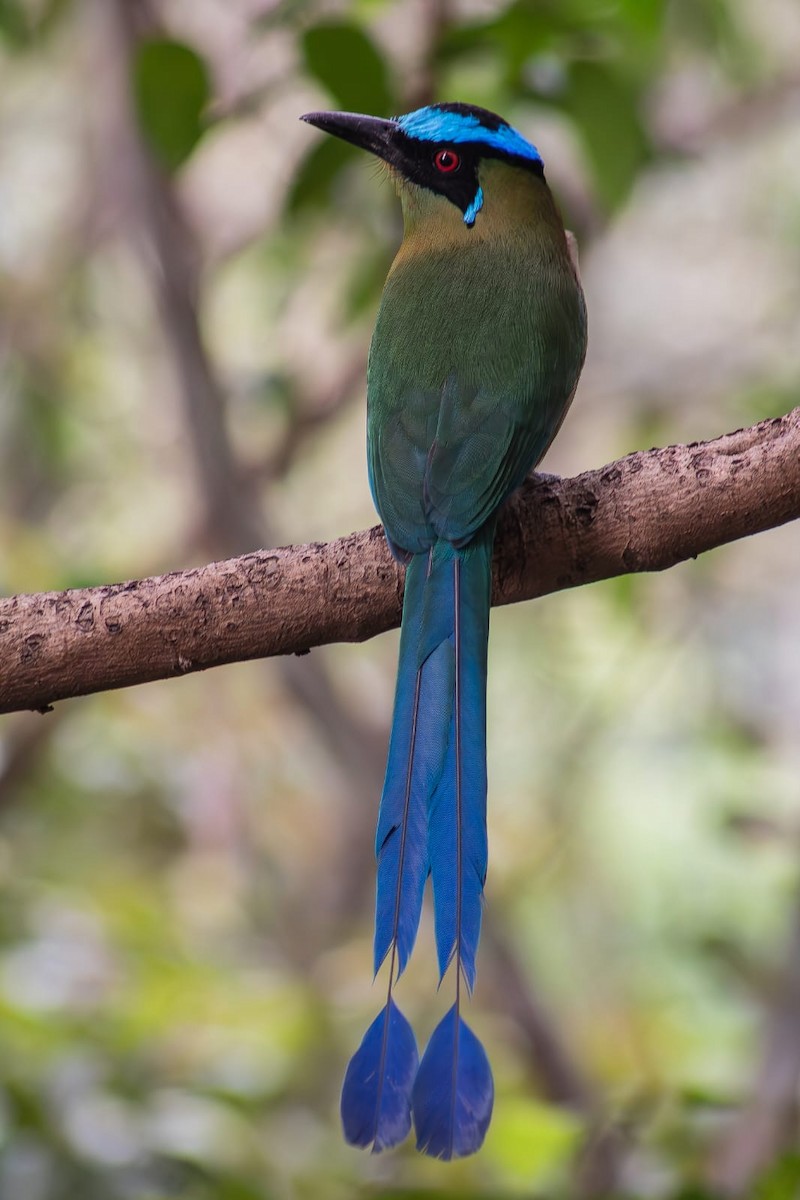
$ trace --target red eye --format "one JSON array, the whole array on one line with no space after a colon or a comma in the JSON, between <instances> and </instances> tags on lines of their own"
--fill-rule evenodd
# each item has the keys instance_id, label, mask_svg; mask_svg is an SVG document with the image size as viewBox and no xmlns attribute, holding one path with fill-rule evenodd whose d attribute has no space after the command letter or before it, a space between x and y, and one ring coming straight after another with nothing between
<instances>
[{"instance_id":1,"label":"red eye","mask_svg":"<svg viewBox=\"0 0 800 1200\"><path fill-rule=\"evenodd\" d=\"M450 149L442 149L437 152L434 158L434 163L437 169L443 173L451 173L457 170L460 165L460 156Z\"/></svg>"}]
</instances>

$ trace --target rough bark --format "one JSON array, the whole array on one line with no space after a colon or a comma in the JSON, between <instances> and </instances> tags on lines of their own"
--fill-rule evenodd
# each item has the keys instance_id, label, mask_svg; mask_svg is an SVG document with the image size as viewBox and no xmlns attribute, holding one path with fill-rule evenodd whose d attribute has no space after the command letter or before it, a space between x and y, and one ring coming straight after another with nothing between
<instances>
[{"instance_id":1,"label":"rough bark","mask_svg":"<svg viewBox=\"0 0 800 1200\"><path fill-rule=\"evenodd\" d=\"M327 642L364 640L399 624L403 573L389 555L379 526L332 542L260 551L199 568L132 582L46 594L16 596L0 602L0 712L45 708L58 699L166 678L244 659L303 652ZM533 476L511 500L501 521L495 558L494 604L506 604L626 573L661 570L727 542L782 524L800 516L800 408L709 442L637 453L571 479Z\"/></svg>"}]
</instances>

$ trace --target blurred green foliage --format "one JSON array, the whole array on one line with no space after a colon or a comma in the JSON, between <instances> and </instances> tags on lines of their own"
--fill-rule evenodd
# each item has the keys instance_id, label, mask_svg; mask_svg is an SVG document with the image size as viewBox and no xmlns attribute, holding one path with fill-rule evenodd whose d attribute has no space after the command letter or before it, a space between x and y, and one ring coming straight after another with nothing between
<instances>
[{"instance_id":1,"label":"blurred green foliage","mask_svg":"<svg viewBox=\"0 0 800 1200\"><path fill-rule=\"evenodd\" d=\"M74 0L43 0L34 7L23 0L0 0L0 41L5 40L13 51L40 48L47 35L61 23Z\"/></svg>"},{"instance_id":2,"label":"blurred green foliage","mask_svg":"<svg viewBox=\"0 0 800 1200\"><path fill-rule=\"evenodd\" d=\"M0 0L0 32L5 40L12 46L21 47L25 45L30 35L29 26L24 8L14 0Z\"/></svg>"},{"instance_id":3,"label":"blurred green foliage","mask_svg":"<svg viewBox=\"0 0 800 1200\"><path fill-rule=\"evenodd\" d=\"M796 626L796 544L774 534L652 579L631 576L495 614L490 685L491 863L487 919L511 946L517 993L488 937L472 1014L497 1068L497 1114L481 1156L445 1167L404 1150L374 1159L342 1145L336 1107L342 1069L377 1002L370 984L371 844L377 787L366 744L386 737L396 648L392 638L315 653L332 695L316 706L277 664L244 664L200 676L61 705L47 720L20 713L0 729L0 1200L259 1200L275 1198L581 1197L587 1130L579 1103L557 1103L511 995L538 1006L588 1091L601 1098L597 1131L617 1138L623 1163L606 1198L709 1200L717 1148L753 1085L765 1001L779 984L797 887ZM597 465L639 445L701 437L790 407L798 393L789 282L769 302L761 338L743 339L734 315L751 304L769 243L745 241L746 287L711 316L706 292L689 328L719 325L723 354L706 354L670 323L692 300L666 273L672 258L691 264L703 248L703 204L728 145L724 115L745 112L781 87L780 42L758 26L758 6L718 0L496 0L456 7L376 1L184 6L134 0L0 0L0 588L11 594L140 576L225 554L208 532L207 489L192 455L192 411L180 383L185 324L163 246L173 243L226 406L225 417L244 490L279 542L327 537L373 521L363 465L363 367L373 312L399 227L393 191L349 148L299 125L300 112L328 106L390 114L435 98L466 99L502 111L545 146L549 178L578 234L587 271L594 359L548 466L566 472ZM800 193L782 143L766 210L747 199L748 230L799 229ZM428 929L403 983L408 1013L429 1030L440 1011ZM780 1154L753 1186L756 1200L788 1200L799 1188L796 1156ZM683 210L684 244L655 259L663 211L682 213L684 183L696 169L696 210ZM161 206L143 204L134 138L165 168ZM716 268L738 253L733 212L712 212ZM648 341L634 322L652 292L660 299L658 326ZM734 195L753 174L736 119ZM164 211L184 229L158 241L151 223ZM616 330L609 316L620 293L634 290ZM776 260L789 256L792 233L781 233ZM664 271L641 284L642 260ZM779 132L767 109L766 146Z\"/></svg>"},{"instance_id":4,"label":"blurred green foliage","mask_svg":"<svg viewBox=\"0 0 800 1200\"><path fill-rule=\"evenodd\" d=\"M340 109L358 112L387 113L394 111L395 104L388 77L388 66L371 39L362 27L349 22L328 20L308 27L302 36L302 48L306 68L330 94Z\"/></svg>"},{"instance_id":5,"label":"blurred green foliage","mask_svg":"<svg viewBox=\"0 0 800 1200\"><path fill-rule=\"evenodd\" d=\"M141 43L137 51L132 72L132 86L140 128L158 159L167 167L174 170L186 160L195 148L204 130L207 106L211 95L209 74L204 61L191 47L173 40L152 39Z\"/></svg>"}]
</instances>

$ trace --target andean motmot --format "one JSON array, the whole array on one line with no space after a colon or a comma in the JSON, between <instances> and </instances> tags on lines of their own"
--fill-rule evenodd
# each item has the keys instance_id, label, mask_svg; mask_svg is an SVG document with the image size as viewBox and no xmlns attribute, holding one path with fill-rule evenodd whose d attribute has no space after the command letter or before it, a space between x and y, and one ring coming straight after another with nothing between
<instances>
[{"instance_id":1,"label":"andean motmot","mask_svg":"<svg viewBox=\"0 0 800 1200\"><path fill-rule=\"evenodd\" d=\"M443 1160L472 1153L481 1146L491 1117L494 1087L486 1052L461 1015L463 994L473 990L487 860L486 682L493 540L498 510L547 451L572 401L585 356L587 311L565 228L547 184L539 151L503 119L485 109L461 103L438 103L393 119L338 112L311 112L302 119L383 159L401 197L405 234L385 284L369 354L367 378L367 449L370 487L393 554L406 566L398 670L387 766L376 831L377 885L374 972L389 958L388 1000L348 1064L340 1111L347 1141L378 1151L401 1142L414 1124L418 1149ZM427 876L432 878L435 935L440 981L452 965L456 1001L436 1028L420 1061L412 1028L393 1000L393 989L414 948Z\"/></svg>"}]
</instances>

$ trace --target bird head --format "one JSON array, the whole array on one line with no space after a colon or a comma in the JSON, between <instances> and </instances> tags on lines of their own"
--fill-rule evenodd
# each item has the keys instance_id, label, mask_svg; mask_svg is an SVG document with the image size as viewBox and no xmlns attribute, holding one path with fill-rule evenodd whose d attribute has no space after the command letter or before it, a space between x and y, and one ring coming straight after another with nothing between
<instances>
[{"instance_id":1,"label":"bird head","mask_svg":"<svg viewBox=\"0 0 800 1200\"><path fill-rule=\"evenodd\" d=\"M388 164L402 201L407 222L435 211L439 217L459 220L462 228L473 229L487 201L497 199L496 212L532 178L543 180L543 162L538 150L502 118L484 108L460 103L440 103L391 119L341 112L316 112L303 115L302 120L376 155Z\"/></svg>"}]
</instances>

